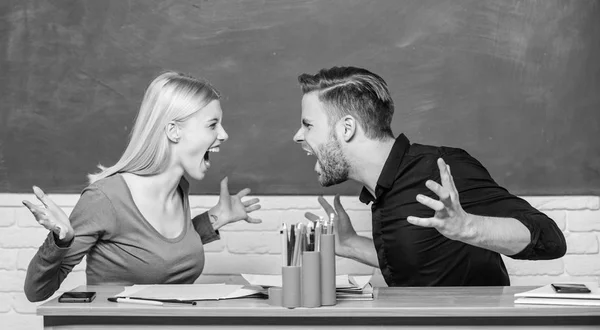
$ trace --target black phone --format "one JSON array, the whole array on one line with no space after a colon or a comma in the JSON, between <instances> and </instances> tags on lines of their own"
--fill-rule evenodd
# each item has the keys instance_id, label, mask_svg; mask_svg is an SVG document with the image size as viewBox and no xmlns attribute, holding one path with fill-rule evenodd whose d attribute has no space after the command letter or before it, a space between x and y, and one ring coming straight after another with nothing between
<instances>
[{"instance_id":1,"label":"black phone","mask_svg":"<svg viewBox=\"0 0 600 330\"><path fill-rule=\"evenodd\" d=\"M591 292L589 288L587 288L587 286L583 284L571 283L553 283L551 285L555 291L555 292L560 293L589 293Z\"/></svg>"},{"instance_id":2,"label":"black phone","mask_svg":"<svg viewBox=\"0 0 600 330\"><path fill-rule=\"evenodd\" d=\"M75 292L71 291L69 292L65 292L58 298L58 302L63 303L88 303L93 301L96 296L96 292Z\"/></svg>"}]
</instances>

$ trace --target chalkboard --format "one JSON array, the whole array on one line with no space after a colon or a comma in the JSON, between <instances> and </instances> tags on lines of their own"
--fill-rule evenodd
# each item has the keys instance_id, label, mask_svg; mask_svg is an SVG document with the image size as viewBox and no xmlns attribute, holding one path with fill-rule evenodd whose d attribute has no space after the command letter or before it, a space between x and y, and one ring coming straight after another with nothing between
<instances>
[{"instance_id":1,"label":"chalkboard","mask_svg":"<svg viewBox=\"0 0 600 330\"><path fill-rule=\"evenodd\" d=\"M215 156L206 179L193 185L193 194L217 193L219 179L228 174L232 192L248 186L258 195L339 193L356 196L360 187L352 182L328 189L320 188L313 170L315 159L307 156L291 139L300 125L301 92L296 81L299 74L337 65L361 66L381 75L388 83L396 105L393 127L395 134L404 132L412 142L461 147L480 160L499 183L518 195L600 194L600 2L591 0L503 1L494 0L324 1L285 0L280 1L58 0L48 1L14 0L0 3L0 193L29 192L34 183L53 193L78 193L86 184L86 174L95 171L97 164L112 165L122 153L145 88L154 76L168 68L208 78L223 94L224 124L230 138Z\"/></svg>"}]
</instances>

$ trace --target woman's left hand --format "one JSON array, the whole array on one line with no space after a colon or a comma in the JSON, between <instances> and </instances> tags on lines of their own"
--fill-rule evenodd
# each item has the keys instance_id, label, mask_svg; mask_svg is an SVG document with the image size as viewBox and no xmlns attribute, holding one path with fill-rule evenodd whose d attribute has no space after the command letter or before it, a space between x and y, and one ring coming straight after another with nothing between
<instances>
[{"instance_id":1,"label":"woman's left hand","mask_svg":"<svg viewBox=\"0 0 600 330\"><path fill-rule=\"evenodd\" d=\"M249 194L251 190L248 188L243 189L236 194L231 196L228 189L228 178L226 177L221 181L220 188L220 197L218 203L212 208L208 212L215 230L227 224L243 220L249 223L261 223L262 220L250 217L248 214L261 208L258 198L253 198L242 202L242 198Z\"/></svg>"}]
</instances>

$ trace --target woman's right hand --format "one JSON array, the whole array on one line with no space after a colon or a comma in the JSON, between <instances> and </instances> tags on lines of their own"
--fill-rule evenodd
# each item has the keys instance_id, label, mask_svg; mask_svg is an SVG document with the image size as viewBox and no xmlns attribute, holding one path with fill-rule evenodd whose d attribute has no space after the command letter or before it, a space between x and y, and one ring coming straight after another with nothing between
<instances>
[{"instance_id":1,"label":"woman's right hand","mask_svg":"<svg viewBox=\"0 0 600 330\"><path fill-rule=\"evenodd\" d=\"M70 242L74 236L74 231L71 225L68 217L63 210L59 207L38 187L34 186L33 191L35 195L43 204L43 206L37 206L26 200L21 201L32 213L38 223L58 236L60 242L65 243Z\"/></svg>"}]
</instances>

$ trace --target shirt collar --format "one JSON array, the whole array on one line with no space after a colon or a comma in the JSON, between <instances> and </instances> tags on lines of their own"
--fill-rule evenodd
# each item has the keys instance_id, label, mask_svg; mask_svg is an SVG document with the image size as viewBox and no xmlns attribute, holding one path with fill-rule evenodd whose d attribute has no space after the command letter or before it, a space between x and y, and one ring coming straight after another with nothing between
<instances>
[{"instance_id":1,"label":"shirt collar","mask_svg":"<svg viewBox=\"0 0 600 330\"><path fill-rule=\"evenodd\" d=\"M396 139L388 157L379 176L375 190L376 196L372 196L366 187L362 188L359 199L363 203L367 204L376 200L381 194L382 190L391 188L397 175L399 168L404 156L410 145L410 142L404 134L400 134Z\"/></svg>"}]
</instances>

